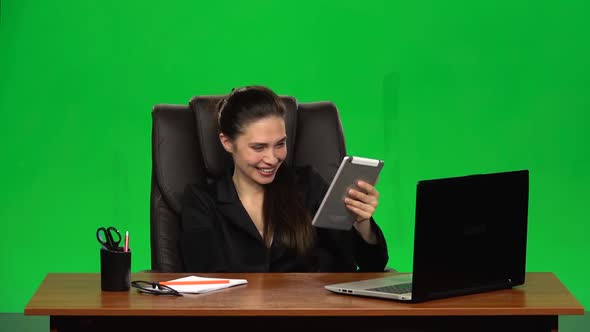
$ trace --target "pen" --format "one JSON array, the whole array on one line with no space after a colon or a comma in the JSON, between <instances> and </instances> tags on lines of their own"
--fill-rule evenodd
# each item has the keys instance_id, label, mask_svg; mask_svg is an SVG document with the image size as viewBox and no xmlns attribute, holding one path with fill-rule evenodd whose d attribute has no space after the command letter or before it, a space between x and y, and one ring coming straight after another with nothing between
<instances>
[{"instance_id":1,"label":"pen","mask_svg":"<svg viewBox=\"0 0 590 332\"><path fill-rule=\"evenodd\" d=\"M125 238L124 248L124 252L128 252L129 248L129 235L128 231L126 231Z\"/></svg>"},{"instance_id":2,"label":"pen","mask_svg":"<svg viewBox=\"0 0 590 332\"><path fill-rule=\"evenodd\" d=\"M196 285L217 284L225 284L230 282L230 280L222 279L218 279L220 280L204 280L184 281L177 281L159 282L159 284L168 286L171 285Z\"/></svg>"}]
</instances>

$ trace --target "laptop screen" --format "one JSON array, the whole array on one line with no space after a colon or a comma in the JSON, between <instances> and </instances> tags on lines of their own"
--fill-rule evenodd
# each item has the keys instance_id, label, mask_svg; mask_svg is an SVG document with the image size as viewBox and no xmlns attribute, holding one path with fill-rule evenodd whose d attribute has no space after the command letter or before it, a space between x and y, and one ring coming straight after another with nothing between
<instances>
[{"instance_id":1,"label":"laptop screen","mask_svg":"<svg viewBox=\"0 0 590 332\"><path fill-rule=\"evenodd\" d=\"M516 171L419 181L417 187L413 272L413 298L439 298L452 294L469 293L479 290L503 288L524 283L526 251L529 182L529 171Z\"/></svg>"}]
</instances>

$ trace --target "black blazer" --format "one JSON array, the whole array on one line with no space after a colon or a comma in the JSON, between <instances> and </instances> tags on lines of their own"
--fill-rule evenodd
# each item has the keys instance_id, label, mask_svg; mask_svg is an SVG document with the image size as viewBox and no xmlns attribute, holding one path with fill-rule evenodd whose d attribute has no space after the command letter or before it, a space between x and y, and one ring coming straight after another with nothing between
<instances>
[{"instance_id":1,"label":"black blazer","mask_svg":"<svg viewBox=\"0 0 590 332\"><path fill-rule=\"evenodd\" d=\"M354 228L349 231L343 231L315 228L316 236L316 246L310 256L300 257L277 241L273 241L271 247L267 248L254 224L239 199L230 173L212 184L204 187L188 185L184 194L181 218L180 250L185 272L326 272L363 271L383 271L388 261L387 247L382 232L372 218L372 227L377 232L378 243L374 245L366 243ZM315 214L327 190L328 186L321 176L309 167L294 169L298 190L302 191L305 205L311 216Z\"/></svg>"}]
</instances>

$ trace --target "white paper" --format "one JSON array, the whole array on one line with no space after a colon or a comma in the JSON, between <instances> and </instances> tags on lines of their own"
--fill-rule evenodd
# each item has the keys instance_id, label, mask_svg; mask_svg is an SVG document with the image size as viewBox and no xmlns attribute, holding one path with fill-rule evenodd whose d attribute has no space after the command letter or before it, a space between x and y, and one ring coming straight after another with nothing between
<instances>
[{"instance_id":1,"label":"white paper","mask_svg":"<svg viewBox=\"0 0 590 332\"><path fill-rule=\"evenodd\" d=\"M243 284L247 284L247 279L239 279L217 278L209 278L194 276L190 276L177 279L169 280L170 282L183 281L196 281L219 280L229 280L229 283L213 284L182 285L166 285L181 293L204 293L212 291L231 287Z\"/></svg>"}]
</instances>

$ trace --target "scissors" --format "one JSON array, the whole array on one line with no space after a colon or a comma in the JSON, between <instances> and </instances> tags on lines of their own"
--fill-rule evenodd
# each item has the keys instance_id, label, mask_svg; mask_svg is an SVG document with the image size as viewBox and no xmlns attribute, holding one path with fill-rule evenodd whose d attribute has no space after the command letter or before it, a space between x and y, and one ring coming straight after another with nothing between
<instances>
[{"instance_id":1,"label":"scissors","mask_svg":"<svg viewBox=\"0 0 590 332\"><path fill-rule=\"evenodd\" d=\"M110 250L117 250L121 241L121 235L118 229L111 226L107 228L103 227L99 227L97 230L97 236L98 242L105 247Z\"/></svg>"}]
</instances>

